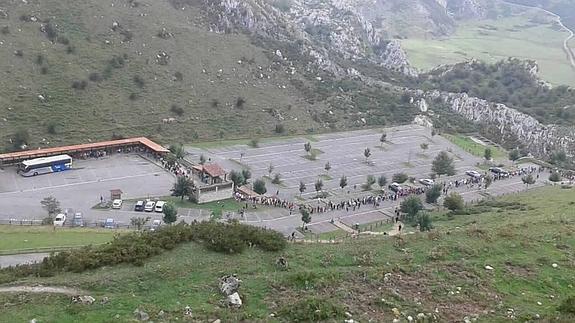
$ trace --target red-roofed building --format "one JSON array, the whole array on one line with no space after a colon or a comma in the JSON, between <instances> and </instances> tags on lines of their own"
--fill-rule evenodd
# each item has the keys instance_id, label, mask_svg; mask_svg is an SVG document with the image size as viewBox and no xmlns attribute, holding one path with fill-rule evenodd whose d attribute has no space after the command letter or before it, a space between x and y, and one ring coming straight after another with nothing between
<instances>
[{"instance_id":1,"label":"red-roofed building","mask_svg":"<svg viewBox=\"0 0 575 323\"><path fill-rule=\"evenodd\" d=\"M217 184L222 183L227 181L227 174L225 170L217 164L213 163L212 164L200 165L196 165L192 167L192 173L200 177L202 183L209 185Z\"/></svg>"}]
</instances>

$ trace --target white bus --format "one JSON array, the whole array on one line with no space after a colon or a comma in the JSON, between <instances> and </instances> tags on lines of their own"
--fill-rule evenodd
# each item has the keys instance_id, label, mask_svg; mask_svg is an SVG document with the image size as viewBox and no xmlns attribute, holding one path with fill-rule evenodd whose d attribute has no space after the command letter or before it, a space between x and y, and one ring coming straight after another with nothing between
<instances>
[{"instance_id":1,"label":"white bus","mask_svg":"<svg viewBox=\"0 0 575 323\"><path fill-rule=\"evenodd\" d=\"M24 161L19 164L19 168L18 172L25 177L33 176L55 172L59 172L63 171L68 170L72 167L72 158L68 155L59 155L50 157L40 158Z\"/></svg>"}]
</instances>

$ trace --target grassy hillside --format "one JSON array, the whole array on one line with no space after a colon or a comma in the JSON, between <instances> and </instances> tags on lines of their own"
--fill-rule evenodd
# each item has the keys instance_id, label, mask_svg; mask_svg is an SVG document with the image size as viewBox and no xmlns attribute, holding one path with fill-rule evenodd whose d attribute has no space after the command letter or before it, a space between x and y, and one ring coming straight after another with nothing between
<instances>
[{"instance_id":1,"label":"grassy hillside","mask_svg":"<svg viewBox=\"0 0 575 323\"><path fill-rule=\"evenodd\" d=\"M545 80L556 85L562 84L575 86L575 75L563 49L563 41L568 36L567 32L559 28L550 15L545 15L537 10L521 10L521 12L495 20L486 20L462 22L452 36L433 40L416 38L403 40L402 44L407 53L411 63L420 69L427 70L442 64L450 64L475 59L492 63L512 57L523 59L536 60L540 68L540 76Z\"/></svg>"},{"instance_id":2,"label":"grassy hillside","mask_svg":"<svg viewBox=\"0 0 575 323\"><path fill-rule=\"evenodd\" d=\"M168 1L128 1L49 0L8 3L5 7L9 17L1 19L0 72L5 76L0 79L0 137L3 146L18 128L28 129L31 144L38 144L43 138L52 145L60 143L107 139L113 135L122 136L146 135L160 140L164 139L192 141L197 138L216 138L241 134L271 133L279 119L272 109L280 113L290 131L310 128L306 110L309 106L291 84L287 73L271 71L275 67L264 49L251 45L250 38L237 34L225 35L208 32L198 8L190 7L183 11L175 9ZM164 124L161 120L174 117L176 123ZM157 56L163 53L170 57L165 61Z\"/></svg>"},{"instance_id":3,"label":"grassy hillside","mask_svg":"<svg viewBox=\"0 0 575 323\"><path fill-rule=\"evenodd\" d=\"M291 245L283 252L273 253L250 249L239 255L225 255L209 252L196 244L187 244L150 260L141 267L121 266L100 269L80 274L68 274L47 278L19 279L19 284L63 285L80 288L96 298L109 297L109 303L84 306L70 304L69 297L53 295L0 294L0 315L8 321L24 321L36 318L40 321L74 322L79 321L130 321L136 308L146 311L154 321L170 321L185 319L183 309L190 305L195 320L212 321L218 318L224 321L269 321L344 320L346 310L357 320L391 321L397 313L405 318L418 315L434 316L441 321L462 321L464 317L478 316L480 322L498 322L512 319L527 320L537 318L553 320L557 317L566 322L574 318L556 309L572 294L575 277L575 260L573 256L575 220L571 190L549 187L519 195L509 196L471 208L472 215L447 216L441 213L434 214L434 232L390 238L359 239L333 245L327 244ZM217 289L217 278L233 272L243 281L240 291L245 305L237 311L220 306L221 295ZM284 256L290 264L287 271L278 270L274 264L278 256Z\"/></svg>"}]
</instances>

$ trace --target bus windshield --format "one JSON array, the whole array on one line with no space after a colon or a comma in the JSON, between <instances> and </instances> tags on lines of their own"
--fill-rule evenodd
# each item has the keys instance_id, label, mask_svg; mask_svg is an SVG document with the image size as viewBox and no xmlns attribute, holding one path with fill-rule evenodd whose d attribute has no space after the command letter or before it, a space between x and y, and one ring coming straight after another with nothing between
<instances>
[{"instance_id":1,"label":"bus windshield","mask_svg":"<svg viewBox=\"0 0 575 323\"><path fill-rule=\"evenodd\" d=\"M61 155L57 156L33 159L25 161L19 164L19 171L22 176L35 176L41 174L64 171L70 169L72 166L72 158L67 155Z\"/></svg>"}]
</instances>

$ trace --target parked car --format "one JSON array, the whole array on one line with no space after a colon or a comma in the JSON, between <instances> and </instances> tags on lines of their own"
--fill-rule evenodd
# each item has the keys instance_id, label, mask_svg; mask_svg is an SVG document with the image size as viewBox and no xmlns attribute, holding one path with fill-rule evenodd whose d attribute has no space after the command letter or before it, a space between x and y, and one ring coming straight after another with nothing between
<instances>
[{"instance_id":1,"label":"parked car","mask_svg":"<svg viewBox=\"0 0 575 323\"><path fill-rule=\"evenodd\" d=\"M110 218L106 219L106 220L104 224L104 227L110 229L114 229L116 227L114 219Z\"/></svg>"},{"instance_id":2,"label":"parked car","mask_svg":"<svg viewBox=\"0 0 575 323\"><path fill-rule=\"evenodd\" d=\"M155 205L155 212L160 213L164 212L163 211L164 205L167 203L163 201L157 201Z\"/></svg>"},{"instance_id":3,"label":"parked car","mask_svg":"<svg viewBox=\"0 0 575 323\"><path fill-rule=\"evenodd\" d=\"M505 176L505 177L509 176L509 172L503 169L504 168L496 167L492 167L488 169L493 173L501 176Z\"/></svg>"},{"instance_id":4,"label":"parked car","mask_svg":"<svg viewBox=\"0 0 575 323\"><path fill-rule=\"evenodd\" d=\"M115 199L117 200L113 200L112 207L112 209L121 209L123 201L120 199Z\"/></svg>"},{"instance_id":5,"label":"parked car","mask_svg":"<svg viewBox=\"0 0 575 323\"><path fill-rule=\"evenodd\" d=\"M154 201L147 201L144 208L145 212L152 212L154 211L155 203Z\"/></svg>"},{"instance_id":6,"label":"parked car","mask_svg":"<svg viewBox=\"0 0 575 323\"><path fill-rule=\"evenodd\" d=\"M83 227L84 225L83 216L81 212L76 212L74 215L73 222L73 226L76 227Z\"/></svg>"},{"instance_id":7,"label":"parked car","mask_svg":"<svg viewBox=\"0 0 575 323\"><path fill-rule=\"evenodd\" d=\"M402 189L401 185L395 182L391 184L390 183L389 187L392 191L397 192L401 191Z\"/></svg>"},{"instance_id":8,"label":"parked car","mask_svg":"<svg viewBox=\"0 0 575 323\"><path fill-rule=\"evenodd\" d=\"M161 220L155 220L152 222L151 229L149 230L153 231L157 230L161 225Z\"/></svg>"},{"instance_id":9,"label":"parked car","mask_svg":"<svg viewBox=\"0 0 575 323\"><path fill-rule=\"evenodd\" d=\"M145 206L145 202L141 200L139 201L137 201L135 205L134 210L140 212L144 211Z\"/></svg>"},{"instance_id":10,"label":"parked car","mask_svg":"<svg viewBox=\"0 0 575 323\"><path fill-rule=\"evenodd\" d=\"M474 178L480 178L483 176L480 173L474 170L469 170L465 172L466 174L467 175Z\"/></svg>"},{"instance_id":11,"label":"parked car","mask_svg":"<svg viewBox=\"0 0 575 323\"><path fill-rule=\"evenodd\" d=\"M431 179L420 179L419 182L424 185L426 186L430 186L434 185L434 181Z\"/></svg>"},{"instance_id":12,"label":"parked car","mask_svg":"<svg viewBox=\"0 0 575 323\"><path fill-rule=\"evenodd\" d=\"M55 218L53 222L54 227L55 226L59 226L60 227L64 226L64 224L66 220L66 215L64 214L58 214Z\"/></svg>"}]
</instances>

